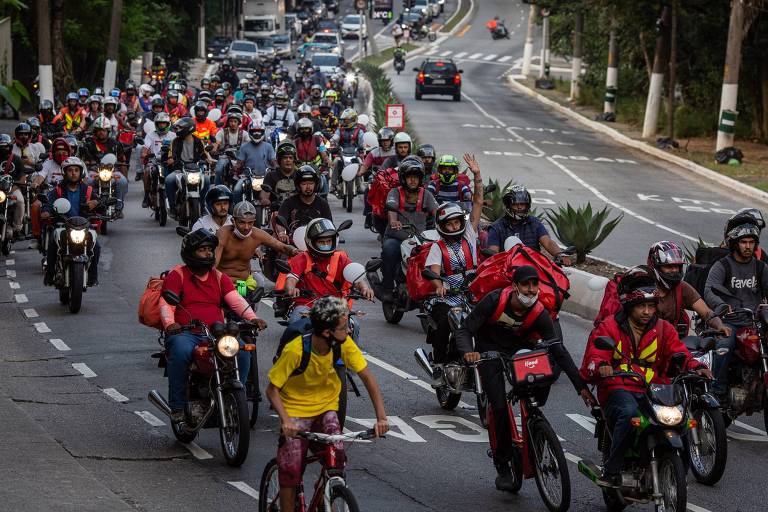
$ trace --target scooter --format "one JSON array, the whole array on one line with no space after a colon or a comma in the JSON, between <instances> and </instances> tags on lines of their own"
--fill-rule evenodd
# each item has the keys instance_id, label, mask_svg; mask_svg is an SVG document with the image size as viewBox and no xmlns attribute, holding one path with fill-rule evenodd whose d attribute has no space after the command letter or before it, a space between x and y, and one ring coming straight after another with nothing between
<instances>
[{"instance_id":1,"label":"scooter","mask_svg":"<svg viewBox=\"0 0 768 512\"><path fill-rule=\"evenodd\" d=\"M504 39L504 38L508 39L510 38L510 34L503 21L497 23L496 28L490 31L493 40Z\"/></svg>"}]
</instances>

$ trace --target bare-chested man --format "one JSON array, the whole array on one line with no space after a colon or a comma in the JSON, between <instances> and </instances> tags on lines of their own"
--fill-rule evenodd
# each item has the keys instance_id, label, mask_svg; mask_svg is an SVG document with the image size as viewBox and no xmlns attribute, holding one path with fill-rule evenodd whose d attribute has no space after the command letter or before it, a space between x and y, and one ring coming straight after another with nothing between
<instances>
[{"instance_id":1,"label":"bare-chested man","mask_svg":"<svg viewBox=\"0 0 768 512\"><path fill-rule=\"evenodd\" d=\"M263 244L272 247L275 251L292 256L300 252L295 247L282 243L262 230L254 227L256 216L256 210L252 204L246 201L242 201L235 206L233 214L233 224L223 226L218 230L217 235L219 242L215 252L217 269L231 278L235 285L240 281L244 281L249 290L256 289L257 285L251 273L251 260L258 248Z\"/></svg>"}]
</instances>

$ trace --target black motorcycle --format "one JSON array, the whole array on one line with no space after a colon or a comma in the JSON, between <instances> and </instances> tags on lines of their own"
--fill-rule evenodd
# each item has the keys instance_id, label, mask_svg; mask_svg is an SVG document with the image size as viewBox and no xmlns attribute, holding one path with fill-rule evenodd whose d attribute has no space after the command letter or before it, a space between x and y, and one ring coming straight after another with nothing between
<instances>
[{"instance_id":1,"label":"black motorcycle","mask_svg":"<svg viewBox=\"0 0 768 512\"><path fill-rule=\"evenodd\" d=\"M0 250L5 257L10 254L14 236L9 217L9 211L12 205L10 203L15 201L12 195L12 191L14 184L12 176L8 174L0 175Z\"/></svg>"},{"instance_id":2,"label":"black motorcycle","mask_svg":"<svg viewBox=\"0 0 768 512\"><path fill-rule=\"evenodd\" d=\"M509 39L510 35L508 30L502 21L497 23L496 29L491 30L491 35L493 40L504 39L504 38Z\"/></svg>"},{"instance_id":3,"label":"black motorcycle","mask_svg":"<svg viewBox=\"0 0 768 512\"><path fill-rule=\"evenodd\" d=\"M115 167L117 164L117 158L111 153L103 156L96 170L96 176L97 188L100 198L116 198L117 193L117 189L115 171ZM113 205L107 206L104 215L107 219L100 223L99 230L99 234L106 235L108 232L108 223L115 221L118 217L117 198Z\"/></svg>"},{"instance_id":4,"label":"black motorcycle","mask_svg":"<svg viewBox=\"0 0 768 512\"><path fill-rule=\"evenodd\" d=\"M263 184L265 175L259 173L247 166L243 172L241 180L243 197L243 200L251 203L255 208L257 212L255 226L262 229L268 226L270 221L271 213L279 209L280 202L273 203L268 206L261 205L261 195L262 191L270 193L271 189Z\"/></svg>"},{"instance_id":5,"label":"black motorcycle","mask_svg":"<svg viewBox=\"0 0 768 512\"><path fill-rule=\"evenodd\" d=\"M405 52L394 52L394 68L398 75L405 69Z\"/></svg>"},{"instance_id":6,"label":"black motorcycle","mask_svg":"<svg viewBox=\"0 0 768 512\"><path fill-rule=\"evenodd\" d=\"M176 176L177 184L176 198L168 198L171 203L171 207L176 213L179 225L184 226L192 227L202 214L202 200L201 193L205 178L207 174L208 167L206 162L202 161L195 163L185 163Z\"/></svg>"}]
</instances>

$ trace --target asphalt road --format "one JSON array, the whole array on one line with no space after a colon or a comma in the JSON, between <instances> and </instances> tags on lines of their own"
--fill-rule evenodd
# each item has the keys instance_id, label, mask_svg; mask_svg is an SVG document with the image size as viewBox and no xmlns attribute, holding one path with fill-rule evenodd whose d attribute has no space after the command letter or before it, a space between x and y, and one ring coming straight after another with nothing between
<instances>
[{"instance_id":1,"label":"asphalt road","mask_svg":"<svg viewBox=\"0 0 768 512\"><path fill-rule=\"evenodd\" d=\"M0 373L1 413L0 433L5 441L0 472L6 481L0 497L12 510L212 510L253 509L262 468L275 455L278 423L265 408L253 432L248 460L239 470L225 466L216 431L204 431L191 447L176 442L165 419L145 398L151 388L167 394L167 383L150 354L158 348L155 332L136 323L137 302L148 278L178 263L179 240L172 225L160 229L140 206L140 186L131 180L125 218L110 226L110 235L101 238L103 249L99 288L89 289L79 315L64 312L53 289L43 287L37 252L18 242L8 259L1 259L0 306L4 319L0 337L5 350ZM662 238L685 241L648 220L692 236L715 240L726 214L686 212L672 197L718 202L721 209L734 209L746 204L732 193L724 193L602 139L511 92L498 77L510 67L477 57L461 63L465 72L462 102L439 104L447 99L412 100L413 73L392 77L422 140L434 142L440 152L475 152L487 177L516 180L537 189L535 198L575 204L603 204L594 191L649 221L629 214L596 254L628 265L644 260L649 242ZM464 397L466 404L451 412L441 410L411 355L425 337L413 312L396 326L385 323L379 304L360 303L367 316L362 319L362 347L381 386L393 429L388 438L349 446L348 480L366 511L479 510L545 510L533 480L526 481L519 496L495 491L485 431L480 427L472 396ZM729 463L723 480L712 489L689 480L689 511L764 511L762 475L768 451L762 418L752 417L730 428ZM598 457L584 408L565 378L554 386L544 410L571 459ZM463 37L441 42L436 53L467 52L513 56L507 64L522 55L522 40L492 42L481 24L498 12L510 22L518 11L510 1L482 2L476 19ZM344 250L361 263L380 252L374 236L362 229L361 203L352 215L355 225L345 236ZM586 511L603 508L599 492L569 464L573 494L571 510ZM565 314L561 321L567 346L578 364L591 323ZM270 326L259 340L259 364L268 369L281 329L266 306L259 310ZM368 398L350 396L349 429L363 429L374 416ZM348 218L334 199L332 203L336 222ZM623 159L635 163L595 162L595 158ZM656 195L663 201L642 201L636 194ZM66 496L66 501L52 501L51 496Z\"/></svg>"}]
</instances>

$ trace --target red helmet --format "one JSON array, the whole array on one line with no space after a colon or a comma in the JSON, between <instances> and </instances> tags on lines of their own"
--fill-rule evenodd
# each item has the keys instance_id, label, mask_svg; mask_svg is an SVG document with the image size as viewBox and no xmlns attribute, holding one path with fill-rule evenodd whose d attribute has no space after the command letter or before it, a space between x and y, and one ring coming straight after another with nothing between
<instances>
[{"instance_id":1,"label":"red helmet","mask_svg":"<svg viewBox=\"0 0 768 512\"><path fill-rule=\"evenodd\" d=\"M648 267L652 270L655 278L658 285L665 290L670 290L679 284L683 278L683 267L685 260L683 252L679 246L673 242L669 241L659 241L652 245L649 251L647 263ZM679 266L678 270L674 272L662 272L661 267L665 265L672 265Z\"/></svg>"}]
</instances>

